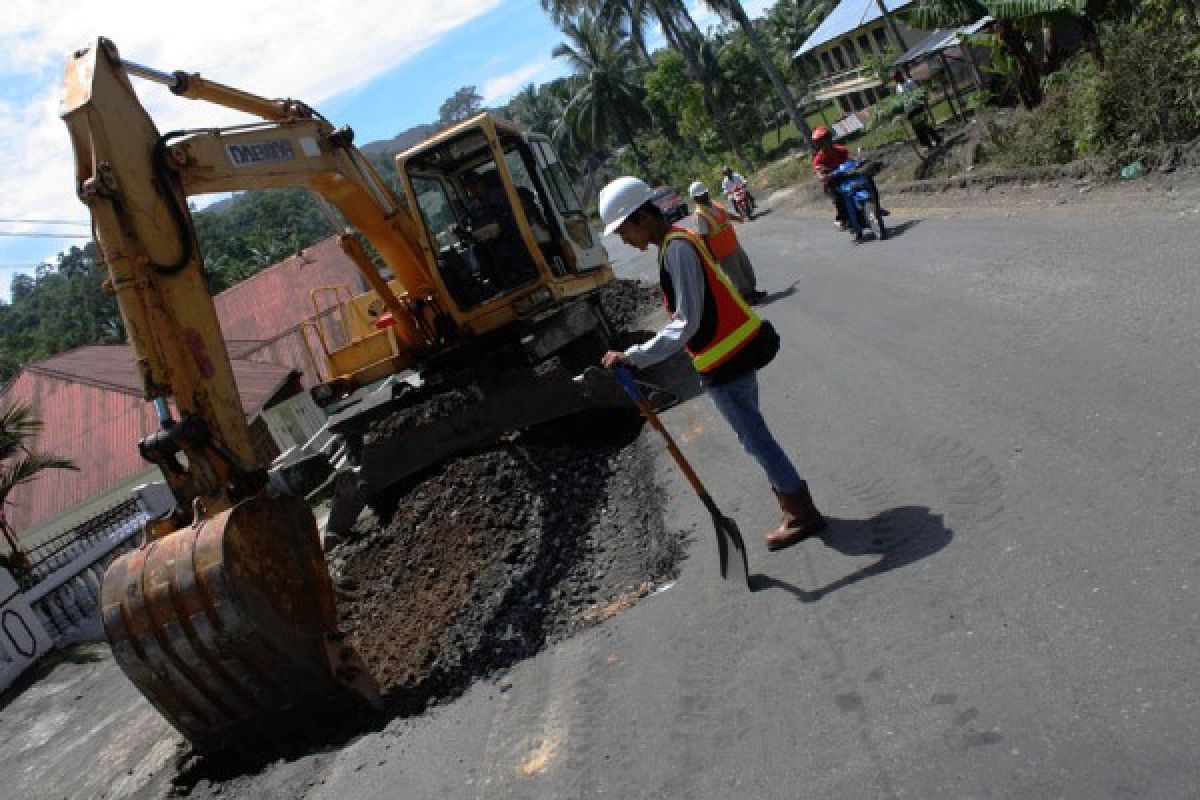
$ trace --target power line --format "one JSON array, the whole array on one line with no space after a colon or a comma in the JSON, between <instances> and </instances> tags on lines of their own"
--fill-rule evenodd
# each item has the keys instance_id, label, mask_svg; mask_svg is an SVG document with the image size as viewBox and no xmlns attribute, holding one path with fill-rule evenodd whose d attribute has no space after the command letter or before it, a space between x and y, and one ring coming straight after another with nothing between
<instances>
[{"instance_id":1,"label":"power line","mask_svg":"<svg viewBox=\"0 0 1200 800\"><path fill-rule=\"evenodd\" d=\"M49 219L20 219L0 218L0 223L21 224L39 224L62 225L90 225L91 223L86 220L71 220Z\"/></svg>"},{"instance_id":2,"label":"power line","mask_svg":"<svg viewBox=\"0 0 1200 800\"><path fill-rule=\"evenodd\" d=\"M9 230L0 230L0 236L15 236L19 239L91 239L91 234L51 234L41 233L19 234Z\"/></svg>"}]
</instances>

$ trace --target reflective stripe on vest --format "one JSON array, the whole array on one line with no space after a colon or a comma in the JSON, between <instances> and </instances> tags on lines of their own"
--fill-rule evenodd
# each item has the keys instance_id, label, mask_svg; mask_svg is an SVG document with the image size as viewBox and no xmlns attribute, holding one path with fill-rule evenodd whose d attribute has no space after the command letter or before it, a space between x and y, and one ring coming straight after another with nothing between
<instances>
[{"instance_id":1,"label":"reflective stripe on vest","mask_svg":"<svg viewBox=\"0 0 1200 800\"><path fill-rule=\"evenodd\" d=\"M714 303L713 310L716 315L715 326L708 320L701 319L701 329L715 327L709 341L693 345L695 335L686 345L687 352L691 355L694 368L701 373L709 372L726 362L751 341L763 322L751 309L734 287L700 237L691 231L673 226L659 249L659 270L666 275L665 254L670 243L676 239L685 239L692 245L700 257L706 284L706 291L711 293ZM664 296L668 312L674 312L672 299Z\"/></svg>"},{"instance_id":2,"label":"reflective stripe on vest","mask_svg":"<svg viewBox=\"0 0 1200 800\"><path fill-rule=\"evenodd\" d=\"M707 208L701 204L696 204L696 212L707 224L709 232L704 238L709 250L717 260L722 259L736 251L738 244L737 236L732 226L728 212L716 203Z\"/></svg>"}]
</instances>

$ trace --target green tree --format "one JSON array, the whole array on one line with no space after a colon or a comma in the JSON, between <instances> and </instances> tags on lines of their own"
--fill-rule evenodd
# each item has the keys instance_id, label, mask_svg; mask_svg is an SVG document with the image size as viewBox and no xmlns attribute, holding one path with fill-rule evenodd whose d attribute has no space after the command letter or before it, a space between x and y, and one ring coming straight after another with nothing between
<instances>
[{"instance_id":1,"label":"green tree","mask_svg":"<svg viewBox=\"0 0 1200 800\"><path fill-rule=\"evenodd\" d=\"M659 130L677 129L680 134L696 144L713 135L713 121L704 102L704 93L699 84L691 80L683 56L674 51L658 54L654 70L647 74L645 80L645 104Z\"/></svg>"},{"instance_id":2,"label":"green tree","mask_svg":"<svg viewBox=\"0 0 1200 800\"><path fill-rule=\"evenodd\" d=\"M508 111L511 117L530 130L552 136L562 117L562 106L552 92L541 90L531 82L518 92L508 104Z\"/></svg>"},{"instance_id":3,"label":"green tree","mask_svg":"<svg viewBox=\"0 0 1200 800\"><path fill-rule=\"evenodd\" d=\"M482 108L483 98L478 93L474 84L460 88L439 107L439 122L444 126L448 126L471 117L479 113Z\"/></svg>"},{"instance_id":4,"label":"green tree","mask_svg":"<svg viewBox=\"0 0 1200 800\"><path fill-rule=\"evenodd\" d=\"M227 208L202 211L194 214L194 223L209 279L209 290L216 294L336 232L341 225L328 217L328 209L306 189L290 188L275 190L255 190L238 195Z\"/></svg>"},{"instance_id":5,"label":"green tree","mask_svg":"<svg viewBox=\"0 0 1200 800\"><path fill-rule=\"evenodd\" d=\"M114 298L101 289L107 274L97 255L95 245L90 242L82 248L74 247L59 255L57 265L40 267L35 276L23 276L13 281L12 304L0 305L0 385L8 381L23 364L84 344L121 342L124 338L123 326Z\"/></svg>"},{"instance_id":6,"label":"green tree","mask_svg":"<svg viewBox=\"0 0 1200 800\"><path fill-rule=\"evenodd\" d=\"M811 132L790 89L775 65L768 50L761 39L739 0L704 0L705 4L724 19L735 23L741 28L763 71L767 76L781 102L803 139L806 147L811 149Z\"/></svg>"},{"instance_id":7,"label":"green tree","mask_svg":"<svg viewBox=\"0 0 1200 800\"><path fill-rule=\"evenodd\" d=\"M32 441L41 433L43 422L35 416L30 406L20 403L11 403L0 407L0 531L10 550L5 566L19 569L28 564L13 532L7 522L5 511L13 491L18 487L35 479L44 472L51 469L77 470L76 466L68 459L56 457L36 452L32 447Z\"/></svg>"},{"instance_id":8,"label":"green tree","mask_svg":"<svg viewBox=\"0 0 1200 800\"><path fill-rule=\"evenodd\" d=\"M564 23L562 30L568 41L555 46L553 56L566 60L580 79L575 92L564 110L562 126L570 129L578 139L586 143L594 150L602 149L611 133L615 132L620 142L630 148L639 167L644 173L648 171L645 159L636 142L635 130L649 120L642 100L642 90L635 78L633 58L627 35L619 29L603 24L594 14L584 12Z\"/></svg>"}]
</instances>

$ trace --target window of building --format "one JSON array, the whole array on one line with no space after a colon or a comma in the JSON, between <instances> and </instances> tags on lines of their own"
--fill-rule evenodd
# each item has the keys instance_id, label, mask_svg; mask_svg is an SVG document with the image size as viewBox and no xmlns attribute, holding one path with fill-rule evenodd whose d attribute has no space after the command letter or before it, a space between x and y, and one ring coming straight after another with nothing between
<instances>
[{"instance_id":1,"label":"window of building","mask_svg":"<svg viewBox=\"0 0 1200 800\"><path fill-rule=\"evenodd\" d=\"M868 105L874 105L879 101L879 97L876 92L873 88L869 88L865 90L866 99L867 99Z\"/></svg>"},{"instance_id":2,"label":"window of building","mask_svg":"<svg viewBox=\"0 0 1200 800\"><path fill-rule=\"evenodd\" d=\"M862 34L857 37L858 48L865 58L873 54L873 50L869 38L866 34Z\"/></svg>"},{"instance_id":3,"label":"window of building","mask_svg":"<svg viewBox=\"0 0 1200 800\"><path fill-rule=\"evenodd\" d=\"M863 101L861 93L856 92L847 96L851 106L854 111L860 111L865 107Z\"/></svg>"},{"instance_id":4,"label":"window of building","mask_svg":"<svg viewBox=\"0 0 1200 800\"><path fill-rule=\"evenodd\" d=\"M876 43L881 53L886 52L891 46L883 26L873 29L872 33Z\"/></svg>"},{"instance_id":5,"label":"window of building","mask_svg":"<svg viewBox=\"0 0 1200 800\"><path fill-rule=\"evenodd\" d=\"M852 112L852 108L849 103L846 96L841 96L837 98L837 103L840 109L843 114L848 114Z\"/></svg>"},{"instance_id":6,"label":"window of building","mask_svg":"<svg viewBox=\"0 0 1200 800\"><path fill-rule=\"evenodd\" d=\"M849 64L851 68L859 66L860 61L860 57L854 46L853 39L847 39L844 45Z\"/></svg>"},{"instance_id":7,"label":"window of building","mask_svg":"<svg viewBox=\"0 0 1200 800\"><path fill-rule=\"evenodd\" d=\"M829 76L833 75L835 71L830 56L829 52L822 52L820 55L821 62L823 67L824 75Z\"/></svg>"},{"instance_id":8,"label":"window of building","mask_svg":"<svg viewBox=\"0 0 1200 800\"><path fill-rule=\"evenodd\" d=\"M835 45L830 52L838 70L843 72L846 68L846 63L840 46Z\"/></svg>"}]
</instances>

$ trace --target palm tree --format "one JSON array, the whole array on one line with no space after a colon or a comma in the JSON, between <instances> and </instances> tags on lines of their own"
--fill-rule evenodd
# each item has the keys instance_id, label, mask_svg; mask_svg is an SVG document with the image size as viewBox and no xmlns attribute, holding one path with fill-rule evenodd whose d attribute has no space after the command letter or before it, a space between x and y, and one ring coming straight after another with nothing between
<instances>
[{"instance_id":1,"label":"palm tree","mask_svg":"<svg viewBox=\"0 0 1200 800\"><path fill-rule=\"evenodd\" d=\"M514 118L530 130L548 135L552 135L561 118L562 108L548 91L542 91L534 83L529 83L514 96L508 107Z\"/></svg>"},{"instance_id":2,"label":"palm tree","mask_svg":"<svg viewBox=\"0 0 1200 800\"><path fill-rule=\"evenodd\" d=\"M43 471L51 469L78 469L69 459L58 458L34 452L29 443L42 431L43 422L35 417L30 406L20 403L13 403L0 408L0 531L10 549L10 563L19 563L25 559L14 534L8 524L4 509L12 492L19 486L33 480Z\"/></svg>"},{"instance_id":3,"label":"palm tree","mask_svg":"<svg viewBox=\"0 0 1200 800\"><path fill-rule=\"evenodd\" d=\"M739 0L704 0L706 5L725 20L735 22L743 31L776 92L808 148L811 149L811 132L787 84L779 73L758 33Z\"/></svg>"},{"instance_id":4,"label":"palm tree","mask_svg":"<svg viewBox=\"0 0 1200 800\"><path fill-rule=\"evenodd\" d=\"M634 59L628 36L621 29L606 24L591 12L583 12L563 23L562 29L568 40L554 48L553 56L567 60L580 80L578 87L564 110L560 130L567 129L595 150L602 149L614 127L623 144L629 146L643 174L648 172L646 162L635 140L634 129L648 122L648 115L642 102L638 83L634 79Z\"/></svg>"},{"instance_id":5,"label":"palm tree","mask_svg":"<svg viewBox=\"0 0 1200 800\"><path fill-rule=\"evenodd\" d=\"M597 0L594 5L597 16L609 24L619 27L624 26L628 28L630 39L641 63L646 66L652 66L653 62L645 40L645 35L650 23L646 0Z\"/></svg>"}]
</instances>

